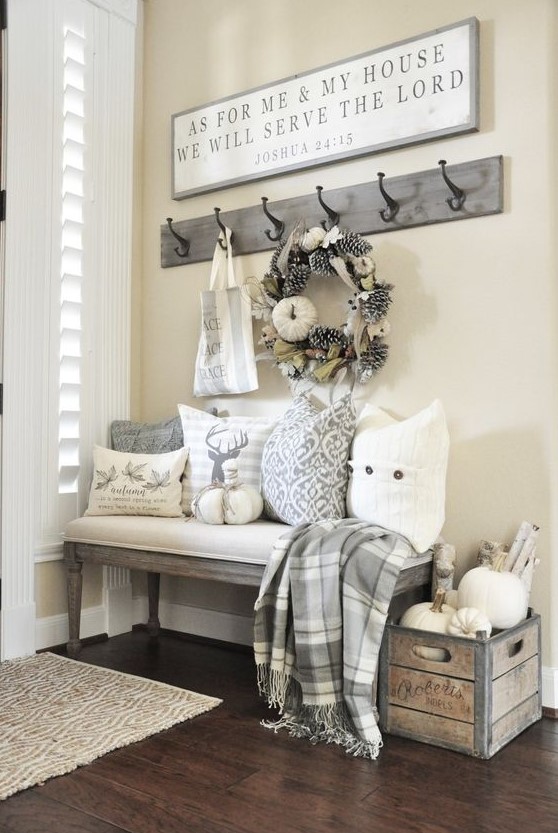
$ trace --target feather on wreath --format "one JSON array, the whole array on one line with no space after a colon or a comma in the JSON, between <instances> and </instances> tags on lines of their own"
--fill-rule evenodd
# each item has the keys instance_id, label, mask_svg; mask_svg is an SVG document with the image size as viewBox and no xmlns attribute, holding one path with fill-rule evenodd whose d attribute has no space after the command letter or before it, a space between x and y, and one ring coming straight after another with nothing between
<instances>
[{"instance_id":1,"label":"feather on wreath","mask_svg":"<svg viewBox=\"0 0 558 833\"><path fill-rule=\"evenodd\" d=\"M359 383L366 383L386 364L389 346L383 340L390 330L387 315L391 302L392 284L377 281L375 276L376 266L371 254L373 246L357 233L334 226L327 232L318 226L306 230L301 220L286 240L281 240L271 258L269 269L257 287L251 286L252 314L263 321L260 343L269 350L269 356L289 379L298 380L304 378L314 382L329 382L344 368L351 370ZM304 294L311 276L322 278L337 276L352 290L346 321L338 327L320 323L315 305Z\"/></svg>"}]
</instances>

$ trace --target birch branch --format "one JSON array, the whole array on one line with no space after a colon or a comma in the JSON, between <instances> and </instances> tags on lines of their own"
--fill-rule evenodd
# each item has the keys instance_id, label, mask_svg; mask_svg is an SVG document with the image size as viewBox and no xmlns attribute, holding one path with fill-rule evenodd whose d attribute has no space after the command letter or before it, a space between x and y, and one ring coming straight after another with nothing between
<instances>
[{"instance_id":1,"label":"birch branch","mask_svg":"<svg viewBox=\"0 0 558 833\"><path fill-rule=\"evenodd\" d=\"M532 532L534 527L531 523L523 520L511 545L504 566L504 570L512 571L515 563L526 541Z\"/></svg>"},{"instance_id":2,"label":"birch branch","mask_svg":"<svg viewBox=\"0 0 558 833\"><path fill-rule=\"evenodd\" d=\"M524 542L511 569L511 572L517 574L521 575L530 557L534 554L536 546L539 529L540 528L532 524L530 533Z\"/></svg>"},{"instance_id":3,"label":"birch branch","mask_svg":"<svg viewBox=\"0 0 558 833\"><path fill-rule=\"evenodd\" d=\"M493 568L495 560L500 556L504 549L504 545L502 542L490 541L482 539L480 543L480 547L477 557L477 566L488 566Z\"/></svg>"},{"instance_id":4,"label":"birch branch","mask_svg":"<svg viewBox=\"0 0 558 833\"><path fill-rule=\"evenodd\" d=\"M521 580L526 588L528 596L530 595L534 570L538 565L540 563L540 559L536 558L533 553L529 558L520 576Z\"/></svg>"},{"instance_id":5,"label":"birch branch","mask_svg":"<svg viewBox=\"0 0 558 833\"><path fill-rule=\"evenodd\" d=\"M445 543L438 543L433 546L433 562L432 585L432 598L436 596L436 591L440 589L446 591L452 591L456 558L455 546Z\"/></svg>"}]
</instances>

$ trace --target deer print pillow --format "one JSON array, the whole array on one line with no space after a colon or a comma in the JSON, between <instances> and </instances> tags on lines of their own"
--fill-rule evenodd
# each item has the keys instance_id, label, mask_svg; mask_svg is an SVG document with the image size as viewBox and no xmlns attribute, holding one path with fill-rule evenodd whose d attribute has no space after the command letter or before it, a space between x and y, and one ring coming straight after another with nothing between
<instances>
[{"instance_id":1,"label":"deer print pillow","mask_svg":"<svg viewBox=\"0 0 558 833\"><path fill-rule=\"evenodd\" d=\"M139 454L115 451L95 445L93 452L93 475L88 506L85 515L145 515L165 517L177 517L182 515L181 500L182 488L181 479L183 475L188 453L186 448L161 454Z\"/></svg>"},{"instance_id":2,"label":"deer print pillow","mask_svg":"<svg viewBox=\"0 0 558 833\"><path fill-rule=\"evenodd\" d=\"M191 501L198 491L215 480L223 482L223 462L233 459L237 464L239 482L251 485L260 491L261 481L261 462L264 445L276 424L276 420L262 417L229 416L221 418L187 405L179 404L178 408L181 419L185 446L189 447L189 457L186 466L182 492L182 509L185 514L191 514Z\"/></svg>"}]
</instances>

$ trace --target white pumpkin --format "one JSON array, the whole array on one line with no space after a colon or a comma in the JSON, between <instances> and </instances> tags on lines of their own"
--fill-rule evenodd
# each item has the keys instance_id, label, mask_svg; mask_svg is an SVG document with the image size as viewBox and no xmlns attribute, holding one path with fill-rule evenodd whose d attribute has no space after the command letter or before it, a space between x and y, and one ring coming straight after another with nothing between
<instances>
[{"instance_id":1,"label":"white pumpkin","mask_svg":"<svg viewBox=\"0 0 558 833\"><path fill-rule=\"evenodd\" d=\"M474 607L486 614L493 628L502 629L513 627L527 617L528 594L525 586L519 576L508 571L495 571L486 566L480 566L471 569L464 574L458 586L458 607Z\"/></svg>"},{"instance_id":2,"label":"white pumpkin","mask_svg":"<svg viewBox=\"0 0 558 833\"><path fill-rule=\"evenodd\" d=\"M401 626L445 634L450 620L456 609L444 603L445 594L443 590L437 589L434 602L425 602L416 604L407 609L400 621ZM414 650L417 655L425 659L436 661L443 661L446 656L446 651L442 648L422 646L415 646Z\"/></svg>"},{"instance_id":3,"label":"white pumpkin","mask_svg":"<svg viewBox=\"0 0 558 833\"><path fill-rule=\"evenodd\" d=\"M457 589L453 589L446 590L445 603L451 607L455 608L457 610L459 606L458 603L458 598Z\"/></svg>"},{"instance_id":4,"label":"white pumpkin","mask_svg":"<svg viewBox=\"0 0 558 833\"><path fill-rule=\"evenodd\" d=\"M249 523L259 518L263 510L263 498L256 488L248 484L242 484L238 482L238 474L236 465L229 462L223 464L225 476L225 483L228 488L228 503L225 507L225 523L238 525Z\"/></svg>"},{"instance_id":5,"label":"white pumpkin","mask_svg":"<svg viewBox=\"0 0 558 833\"><path fill-rule=\"evenodd\" d=\"M313 303L304 296L298 295L284 298L277 303L272 312L272 318L273 324L283 341L292 342L303 341L307 336L312 326L318 323L318 312Z\"/></svg>"},{"instance_id":6,"label":"white pumpkin","mask_svg":"<svg viewBox=\"0 0 558 833\"><path fill-rule=\"evenodd\" d=\"M251 485L238 483L238 473L236 463L228 461L223 464L225 483L216 482L201 490L194 498L192 502L192 511L197 520L210 524L247 524L257 519L263 511L263 500L259 492Z\"/></svg>"},{"instance_id":7,"label":"white pumpkin","mask_svg":"<svg viewBox=\"0 0 558 833\"><path fill-rule=\"evenodd\" d=\"M309 253L313 251L321 245L326 235L326 231L321 227L312 227L305 232L302 238L300 246L302 250Z\"/></svg>"},{"instance_id":8,"label":"white pumpkin","mask_svg":"<svg viewBox=\"0 0 558 833\"><path fill-rule=\"evenodd\" d=\"M470 607L458 608L452 616L448 624L448 634L469 638L476 638L478 632L484 632L488 638L492 631L492 626L486 614L476 608Z\"/></svg>"},{"instance_id":9,"label":"white pumpkin","mask_svg":"<svg viewBox=\"0 0 558 833\"><path fill-rule=\"evenodd\" d=\"M194 497L191 504L192 513L196 519L207 524L225 524L223 503L224 491L223 484L219 483L215 483L200 490Z\"/></svg>"}]
</instances>

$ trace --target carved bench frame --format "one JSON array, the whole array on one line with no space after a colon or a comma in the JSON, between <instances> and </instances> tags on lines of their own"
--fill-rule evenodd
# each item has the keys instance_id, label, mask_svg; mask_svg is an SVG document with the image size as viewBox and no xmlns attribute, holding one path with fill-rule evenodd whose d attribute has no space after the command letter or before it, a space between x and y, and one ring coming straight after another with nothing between
<instances>
[{"instance_id":1,"label":"carved bench frame","mask_svg":"<svg viewBox=\"0 0 558 833\"><path fill-rule=\"evenodd\" d=\"M159 611L159 590L161 574L197 579L215 580L226 583L259 587L266 565L248 562L224 560L202 557L71 541L65 541L64 546L64 560L67 571L69 638L67 645L68 656L76 657L81 649L80 626L82 591L82 568L84 563L99 564L105 566L120 567L146 572L148 580L148 632L156 638L160 630ZM411 593L425 599L429 597L432 574L432 560L406 566L400 572L394 593L394 598Z\"/></svg>"}]
</instances>

